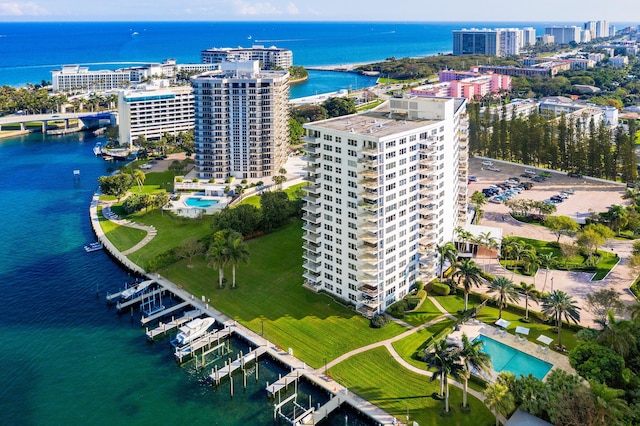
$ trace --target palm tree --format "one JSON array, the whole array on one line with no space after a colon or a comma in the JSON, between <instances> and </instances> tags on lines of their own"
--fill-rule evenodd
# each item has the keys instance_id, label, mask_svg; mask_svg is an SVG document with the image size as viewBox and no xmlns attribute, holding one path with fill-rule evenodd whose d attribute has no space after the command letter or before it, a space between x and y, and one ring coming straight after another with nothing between
<instances>
[{"instance_id":1,"label":"palm tree","mask_svg":"<svg viewBox=\"0 0 640 426\"><path fill-rule=\"evenodd\" d=\"M607 320L597 319L594 321L603 327L596 339L596 342L611 349L624 358L628 355L632 348L636 347L637 340L631 329L632 323L629 321L624 320L616 321L613 311L609 310L607 313Z\"/></svg>"},{"instance_id":2,"label":"palm tree","mask_svg":"<svg viewBox=\"0 0 640 426\"><path fill-rule=\"evenodd\" d=\"M550 267L556 259L553 253L551 252L547 252L549 253L543 253L539 254L539 258L541 265L545 270L545 279L543 287L543 292L546 287L549 269Z\"/></svg>"},{"instance_id":3,"label":"palm tree","mask_svg":"<svg viewBox=\"0 0 640 426\"><path fill-rule=\"evenodd\" d=\"M232 265L232 288L235 288L236 284L236 265L240 263L249 263L249 251L247 245L243 241L241 234L237 233L231 233L227 241L226 252L228 263Z\"/></svg>"},{"instance_id":4,"label":"palm tree","mask_svg":"<svg viewBox=\"0 0 640 426\"><path fill-rule=\"evenodd\" d=\"M626 392L623 390L610 388L605 384L601 383L596 380L589 380L589 387L594 397L597 410L595 416L596 420L595 424L623 424L624 417L630 413L629 406L623 397Z\"/></svg>"},{"instance_id":5,"label":"palm tree","mask_svg":"<svg viewBox=\"0 0 640 426\"><path fill-rule=\"evenodd\" d=\"M466 253L470 251L469 248L469 243L473 238L473 234L470 232L461 227L457 227L454 231L456 234L458 239L464 246L464 252ZM461 250L460 248L457 250Z\"/></svg>"},{"instance_id":6,"label":"palm tree","mask_svg":"<svg viewBox=\"0 0 640 426\"><path fill-rule=\"evenodd\" d=\"M528 305L529 299L537 303L538 301L539 292L536 289L535 284L530 284L525 282L521 282L520 287L520 292L525 295L525 319L528 319Z\"/></svg>"},{"instance_id":7,"label":"palm tree","mask_svg":"<svg viewBox=\"0 0 640 426\"><path fill-rule=\"evenodd\" d=\"M465 368L463 394L463 408L467 408L468 380L472 370L480 371L486 373L490 371L492 367L490 355L482 351L482 346L484 342L481 340L470 341L466 334L463 333L462 338L462 346L461 357Z\"/></svg>"},{"instance_id":8,"label":"palm tree","mask_svg":"<svg viewBox=\"0 0 640 426\"><path fill-rule=\"evenodd\" d=\"M444 270L444 265L445 261L449 261L452 266L457 259L458 252L453 243L449 242L441 246L439 244L436 248L439 256L440 272L439 276L441 281L443 280Z\"/></svg>"},{"instance_id":9,"label":"palm tree","mask_svg":"<svg viewBox=\"0 0 640 426\"><path fill-rule=\"evenodd\" d=\"M480 233L477 239L478 244L485 247L487 251L497 248L497 242L495 238L491 236L491 232L487 232L485 233ZM486 273L486 268L484 260L488 257L486 255L483 259L483 268Z\"/></svg>"},{"instance_id":10,"label":"palm tree","mask_svg":"<svg viewBox=\"0 0 640 426\"><path fill-rule=\"evenodd\" d=\"M499 320L501 317L503 308L506 307L508 302L518 303L519 297L517 289L512 281L505 277L496 277L490 284L489 293L496 293L496 295L493 299L498 303L499 309Z\"/></svg>"},{"instance_id":11,"label":"palm tree","mask_svg":"<svg viewBox=\"0 0 640 426\"><path fill-rule=\"evenodd\" d=\"M515 404L513 396L508 387L500 382L488 384L484 392L485 400L485 404L493 411L496 416L496 426L499 426L498 414L506 415L513 410Z\"/></svg>"},{"instance_id":12,"label":"palm tree","mask_svg":"<svg viewBox=\"0 0 640 426\"><path fill-rule=\"evenodd\" d=\"M461 350L457 347L450 345L446 339L442 339L434 346L434 352L426 354L426 360L429 367L435 368L430 380L440 379L440 398L444 392L445 404L445 411L449 413L449 398L448 375L457 380L459 380L464 377L464 367L460 360Z\"/></svg>"},{"instance_id":13,"label":"palm tree","mask_svg":"<svg viewBox=\"0 0 640 426\"><path fill-rule=\"evenodd\" d=\"M519 267L521 257L527 252L527 249L525 245L521 242L516 242L512 247L512 251L515 257L512 272L512 280L515 272L515 268Z\"/></svg>"},{"instance_id":14,"label":"palm tree","mask_svg":"<svg viewBox=\"0 0 640 426\"><path fill-rule=\"evenodd\" d=\"M563 318L568 322L570 320L577 324L580 319L580 308L577 306L576 301L565 292L560 290L555 290L542 300L542 312L546 315L551 316L557 321L558 337L558 347L562 350L561 337L562 318Z\"/></svg>"},{"instance_id":15,"label":"palm tree","mask_svg":"<svg viewBox=\"0 0 640 426\"><path fill-rule=\"evenodd\" d=\"M227 265L228 261L226 250L227 245L224 231L219 231L215 233L206 256L209 260L208 266L218 269L219 289L223 287L224 267Z\"/></svg>"},{"instance_id":16,"label":"palm tree","mask_svg":"<svg viewBox=\"0 0 640 426\"><path fill-rule=\"evenodd\" d=\"M455 272L452 274L452 278L456 281L459 286L462 284L464 291L464 310L468 311L468 297L473 286L479 287L482 282L482 271L472 259L467 258L460 262L454 264L454 268Z\"/></svg>"}]
</instances>

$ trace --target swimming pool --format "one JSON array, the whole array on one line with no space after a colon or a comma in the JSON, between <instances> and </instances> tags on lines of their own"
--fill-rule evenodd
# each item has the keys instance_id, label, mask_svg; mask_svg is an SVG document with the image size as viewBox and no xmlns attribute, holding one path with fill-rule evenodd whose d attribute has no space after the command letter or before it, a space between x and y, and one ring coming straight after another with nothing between
<instances>
[{"instance_id":1,"label":"swimming pool","mask_svg":"<svg viewBox=\"0 0 640 426\"><path fill-rule=\"evenodd\" d=\"M212 206L216 204L218 204L218 200L214 200L198 198L194 197L188 197L184 202L186 206L192 207L203 208L207 208Z\"/></svg>"},{"instance_id":2,"label":"swimming pool","mask_svg":"<svg viewBox=\"0 0 640 426\"><path fill-rule=\"evenodd\" d=\"M517 377L521 375L526 376L530 374L539 379L542 380L547 373L552 368L552 364L530 355L483 335L480 335L473 340L479 340L483 341L482 350L491 356L491 361L493 366L493 370L498 373L504 371L512 373Z\"/></svg>"}]
</instances>

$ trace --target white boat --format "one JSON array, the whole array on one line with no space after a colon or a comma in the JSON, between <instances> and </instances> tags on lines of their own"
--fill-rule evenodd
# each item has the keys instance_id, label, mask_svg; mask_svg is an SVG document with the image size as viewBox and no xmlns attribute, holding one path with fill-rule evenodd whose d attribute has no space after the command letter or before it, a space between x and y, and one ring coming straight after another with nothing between
<instances>
[{"instance_id":1,"label":"white boat","mask_svg":"<svg viewBox=\"0 0 640 426\"><path fill-rule=\"evenodd\" d=\"M128 300L134 298L138 296L143 292L151 285L156 281L153 280L146 280L124 290L121 294L121 300Z\"/></svg>"},{"instance_id":2,"label":"white boat","mask_svg":"<svg viewBox=\"0 0 640 426\"><path fill-rule=\"evenodd\" d=\"M87 252L91 252L96 251L103 249L103 245L101 242L97 241L98 242L93 242L89 244L84 246L84 250Z\"/></svg>"},{"instance_id":3,"label":"white boat","mask_svg":"<svg viewBox=\"0 0 640 426\"><path fill-rule=\"evenodd\" d=\"M176 337L172 342L173 345L177 347L187 345L205 334L215 323L215 319L210 317L203 318L198 318L191 321L179 328L179 332Z\"/></svg>"},{"instance_id":4,"label":"white boat","mask_svg":"<svg viewBox=\"0 0 640 426\"><path fill-rule=\"evenodd\" d=\"M93 149L93 152L95 156L98 156L102 154L102 150L101 143L99 142L97 143L96 143Z\"/></svg>"}]
</instances>

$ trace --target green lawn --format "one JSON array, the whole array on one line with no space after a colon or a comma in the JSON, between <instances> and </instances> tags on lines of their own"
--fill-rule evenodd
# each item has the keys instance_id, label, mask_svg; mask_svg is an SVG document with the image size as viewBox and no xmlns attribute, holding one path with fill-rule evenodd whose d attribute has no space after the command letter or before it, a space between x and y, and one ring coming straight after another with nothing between
<instances>
[{"instance_id":1,"label":"green lawn","mask_svg":"<svg viewBox=\"0 0 640 426\"><path fill-rule=\"evenodd\" d=\"M411 372L399 366L383 346L349 358L329 370L330 375L353 392L383 409L403 422L408 409L410 422L417 421L421 426L438 425L465 425L482 426L494 424L495 418L479 400L470 396L469 401L471 409L469 414L462 413L459 407L462 400L462 390L450 385L450 402L453 413L451 417L443 417L438 413L445 402L433 397L439 390L438 380L430 382L428 377Z\"/></svg>"},{"instance_id":2,"label":"green lawn","mask_svg":"<svg viewBox=\"0 0 640 426\"><path fill-rule=\"evenodd\" d=\"M555 268L560 269L578 270L587 267L586 263L587 258L579 254L572 256L565 260L560 249L555 246L555 242L550 242L520 237L510 237L513 239L532 246L538 254L543 254L552 253L557 261ZM603 250L597 250L600 257L598 262L595 266L594 274L595 272L594 280L602 280L606 275L617 262L618 258L616 254ZM506 269L512 269L514 264L514 260L500 260L500 262ZM523 268L519 268L519 273L527 275L533 275L533 273L529 273ZM525 263L521 258L520 267ZM554 269L553 264L550 268ZM532 268L532 272L536 272Z\"/></svg>"},{"instance_id":3,"label":"green lawn","mask_svg":"<svg viewBox=\"0 0 640 426\"><path fill-rule=\"evenodd\" d=\"M289 198L293 200L295 198L295 194L298 189L304 188L308 184L305 182L303 182L284 189L284 192L288 194ZM243 199L239 204L247 204L252 205L260 209L260 195L253 195Z\"/></svg>"},{"instance_id":4,"label":"green lawn","mask_svg":"<svg viewBox=\"0 0 640 426\"><path fill-rule=\"evenodd\" d=\"M131 248L140 242L147 235L146 231L119 225L106 219L101 213L102 208L98 206L98 212L99 222L102 229L109 241L114 244L117 250L121 251L125 251Z\"/></svg>"},{"instance_id":5,"label":"green lawn","mask_svg":"<svg viewBox=\"0 0 640 426\"><path fill-rule=\"evenodd\" d=\"M428 298L426 298L420 307L413 311L405 314L403 321L404 321L414 326L418 326L428 322L433 319L436 318L442 314Z\"/></svg>"},{"instance_id":6,"label":"green lawn","mask_svg":"<svg viewBox=\"0 0 640 426\"><path fill-rule=\"evenodd\" d=\"M425 348L429 342L431 337L438 334L445 329L450 329L455 323L449 319L444 319L430 326L393 343L392 345L401 358L417 368L426 369L426 364L421 360Z\"/></svg>"},{"instance_id":7,"label":"green lawn","mask_svg":"<svg viewBox=\"0 0 640 426\"><path fill-rule=\"evenodd\" d=\"M535 343L538 336L543 334L554 339L557 344L557 332L554 324L550 324L542 323L531 317L531 311L530 314L531 322L527 323L519 321L524 315L520 312L512 312L508 309L504 309L502 317L512 323L507 329L511 334L515 334L515 327L520 326L530 328L530 333L527 340ZM436 296L438 302L449 312L454 315L459 316L458 311L462 311L464 307L464 301L463 296L457 295L451 295L447 296ZM481 309L476 318L488 324L493 325L498 318L499 310L494 306L488 304ZM574 331L568 328L565 323L562 329L562 343L570 350L574 348L577 344ZM469 308L473 308L479 304L476 300L469 299ZM538 305L530 302L530 308L539 309Z\"/></svg>"},{"instance_id":8,"label":"green lawn","mask_svg":"<svg viewBox=\"0 0 640 426\"><path fill-rule=\"evenodd\" d=\"M194 260L192 268L186 268L186 261L180 262L160 272L173 282L182 286L197 297L206 296L216 308L259 334L264 326L264 336L285 349L292 348L295 356L316 368L324 363L356 348L397 335L406 329L393 322L380 329L369 328L369 321L352 310L337 303L325 295L315 293L302 287L302 221L296 221L274 232L248 242L250 253L250 264L237 267L237 288L231 289L231 270L226 271L227 285L222 289L217 289L217 271L207 268L205 260L201 257Z\"/></svg>"}]
</instances>

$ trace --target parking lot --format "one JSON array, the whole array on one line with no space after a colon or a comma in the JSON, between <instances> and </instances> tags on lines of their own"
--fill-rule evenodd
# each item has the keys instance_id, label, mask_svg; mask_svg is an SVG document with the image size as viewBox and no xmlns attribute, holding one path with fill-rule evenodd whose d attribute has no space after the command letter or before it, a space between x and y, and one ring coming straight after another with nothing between
<instances>
[{"instance_id":1,"label":"parking lot","mask_svg":"<svg viewBox=\"0 0 640 426\"><path fill-rule=\"evenodd\" d=\"M520 177L527 169L538 173L544 173L543 169L492 160L493 166L481 164L487 160L476 158L470 158L469 175L477 177L478 181L469 183L469 195L492 185L500 184L512 177L517 177L523 182L533 182L532 189L523 191L513 199L528 199L541 201L546 200L564 190L573 190L574 194L560 203L555 204L557 210L555 215L566 215L582 223L591 212L599 212L606 211L608 206L615 204L623 204L627 202L621 198L625 191L625 185L586 178L578 178L570 177L565 173L550 171L551 177L541 182L535 182L531 179ZM505 214L510 210L502 203L487 203L484 208L485 212ZM490 169L499 169L499 171L489 170Z\"/></svg>"}]
</instances>

